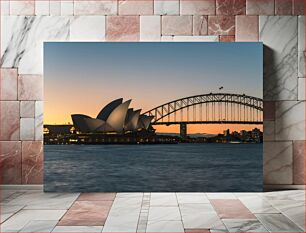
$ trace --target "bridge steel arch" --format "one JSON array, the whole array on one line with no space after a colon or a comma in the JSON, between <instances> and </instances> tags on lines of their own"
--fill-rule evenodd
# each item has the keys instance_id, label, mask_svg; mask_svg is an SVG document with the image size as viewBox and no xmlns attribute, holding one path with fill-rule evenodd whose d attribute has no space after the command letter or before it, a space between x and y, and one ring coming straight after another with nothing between
<instances>
[{"instance_id":1,"label":"bridge steel arch","mask_svg":"<svg viewBox=\"0 0 306 233\"><path fill-rule=\"evenodd\" d=\"M210 124L229 123L236 124L262 124L263 100L259 98L250 96L243 94L219 93L208 93L210 94L205 94L186 97L169 102L152 109L143 114L153 116L152 124L155 125L166 124L166 125L183 123L188 124L199 124L203 123ZM188 112L190 108L193 108L193 112L195 112L195 107L199 105L202 112L205 107L204 111L208 111L217 112L216 108L219 108L219 115L221 110L221 115L224 108L225 118L219 119L213 119L214 115L211 120L194 120L176 121L170 120L170 116L187 109ZM232 114L239 109L236 118ZM224 107L222 109L222 105L219 104L223 104ZM239 116L239 110L240 112L240 119ZM166 116L168 119L165 120ZM225 114L228 113L228 116Z\"/></svg>"}]
</instances>

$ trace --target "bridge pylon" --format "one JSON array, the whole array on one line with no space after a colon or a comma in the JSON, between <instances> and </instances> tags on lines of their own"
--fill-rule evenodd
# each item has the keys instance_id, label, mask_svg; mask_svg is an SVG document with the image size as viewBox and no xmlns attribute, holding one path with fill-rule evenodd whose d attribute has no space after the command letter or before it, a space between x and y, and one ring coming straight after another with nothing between
<instances>
[{"instance_id":1,"label":"bridge pylon","mask_svg":"<svg viewBox=\"0 0 306 233\"><path fill-rule=\"evenodd\" d=\"M180 137L184 140L188 139L187 138L187 123L180 123Z\"/></svg>"}]
</instances>

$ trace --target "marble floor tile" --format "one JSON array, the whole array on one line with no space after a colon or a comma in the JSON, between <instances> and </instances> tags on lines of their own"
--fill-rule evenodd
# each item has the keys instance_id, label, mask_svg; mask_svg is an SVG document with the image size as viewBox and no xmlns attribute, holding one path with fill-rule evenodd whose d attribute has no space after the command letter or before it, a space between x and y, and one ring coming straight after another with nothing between
<instances>
[{"instance_id":1,"label":"marble floor tile","mask_svg":"<svg viewBox=\"0 0 306 233\"><path fill-rule=\"evenodd\" d=\"M5 222L1 226L2 232L99 232L184 232L203 232L206 228L211 232L264 232L268 230L272 232L302 232L304 228L305 210L305 191L286 191L263 193L211 193L207 195L203 193L120 193L116 194L106 193L61 194L49 193L44 193L40 190L4 190L5 199L1 201L1 220ZM69 217L69 211L73 212L67 226L60 226L60 222L55 226L57 222ZM103 222L93 223L95 217L107 219L103 227ZM108 210L102 209L97 203L109 203ZM81 208L74 203L92 203ZM75 226L81 221L83 225ZM215 199L221 197L225 199ZM91 211L93 209L98 211Z\"/></svg>"},{"instance_id":2,"label":"marble floor tile","mask_svg":"<svg viewBox=\"0 0 306 233\"><path fill-rule=\"evenodd\" d=\"M229 200L231 199L214 199L210 200L214 208L218 214L221 219L256 219L254 215L242 204L240 200L235 199Z\"/></svg>"},{"instance_id":3,"label":"marble floor tile","mask_svg":"<svg viewBox=\"0 0 306 233\"><path fill-rule=\"evenodd\" d=\"M225 226L223 222L220 220L221 221L217 221L210 229L210 232L220 232L218 233L223 232L228 232L228 230Z\"/></svg>"},{"instance_id":4,"label":"marble floor tile","mask_svg":"<svg viewBox=\"0 0 306 233\"><path fill-rule=\"evenodd\" d=\"M256 214L256 216L260 222L264 225L265 228L272 232L302 232L304 231L300 228L290 220L288 218L281 214Z\"/></svg>"},{"instance_id":5,"label":"marble floor tile","mask_svg":"<svg viewBox=\"0 0 306 233\"><path fill-rule=\"evenodd\" d=\"M114 209L116 207L126 208L131 207L140 207L142 202L142 198L144 197L140 196L142 197L128 198L115 198L114 203L113 201L113 205Z\"/></svg>"},{"instance_id":6,"label":"marble floor tile","mask_svg":"<svg viewBox=\"0 0 306 233\"><path fill-rule=\"evenodd\" d=\"M214 228L217 229L221 228L223 229L222 225L223 225L214 209L211 204L180 204L180 210L182 217L183 224L185 229L210 229Z\"/></svg>"},{"instance_id":7,"label":"marble floor tile","mask_svg":"<svg viewBox=\"0 0 306 233\"><path fill-rule=\"evenodd\" d=\"M270 203L284 215L287 217L297 225L304 230L305 228L305 203L304 201L284 200L270 200Z\"/></svg>"},{"instance_id":8,"label":"marble floor tile","mask_svg":"<svg viewBox=\"0 0 306 233\"><path fill-rule=\"evenodd\" d=\"M5 197L5 198L1 200L1 202L2 204L7 203L9 203L13 200L25 194L25 192L23 191L15 191L11 193L12 194Z\"/></svg>"},{"instance_id":9,"label":"marble floor tile","mask_svg":"<svg viewBox=\"0 0 306 233\"><path fill-rule=\"evenodd\" d=\"M174 220L180 221L181 219L180 211L178 207L174 207L170 206L164 207L151 207L149 208L149 212L148 221L176 221Z\"/></svg>"},{"instance_id":10,"label":"marble floor tile","mask_svg":"<svg viewBox=\"0 0 306 233\"><path fill-rule=\"evenodd\" d=\"M201 213L197 212L193 212L193 214L186 214L186 212L184 211L182 211L182 219L184 227L184 228L189 229L209 229L216 228L216 226L221 225L221 221L217 214L214 212L203 212Z\"/></svg>"},{"instance_id":11,"label":"marble floor tile","mask_svg":"<svg viewBox=\"0 0 306 233\"><path fill-rule=\"evenodd\" d=\"M22 210L15 214L7 220L1 225L1 228L2 232L14 232L19 231L24 227L31 221L36 220L58 220L65 214L66 210Z\"/></svg>"},{"instance_id":12,"label":"marble floor tile","mask_svg":"<svg viewBox=\"0 0 306 233\"><path fill-rule=\"evenodd\" d=\"M87 233L93 232L94 233L101 232L103 228L103 226L56 226L53 230L52 232L56 233L69 232L74 233L78 232Z\"/></svg>"},{"instance_id":13,"label":"marble floor tile","mask_svg":"<svg viewBox=\"0 0 306 233\"><path fill-rule=\"evenodd\" d=\"M280 191L263 193L259 194L264 198L270 200L292 200L301 201L305 201L305 191L301 190L291 190L289 191Z\"/></svg>"},{"instance_id":14,"label":"marble floor tile","mask_svg":"<svg viewBox=\"0 0 306 233\"><path fill-rule=\"evenodd\" d=\"M284 211L288 211L296 209L294 208L300 206L305 206L305 201L291 200L287 200L281 199L283 200L268 200L269 203L274 207L279 210L283 212Z\"/></svg>"},{"instance_id":15,"label":"marble floor tile","mask_svg":"<svg viewBox=\"0 0 306 233\"><path fill-rule=\"evenodd\" d=\"M301 206L298 206L294 208L294 210L283 211L283 214L287 217L302 229L305 231L305 205Z\"/></svg>"},{"instance_id":16,"label":"marble floor tile","mask_svg":"<svg viewBox=\"0 0 306 233\"><path fill-rule=\"evenodd\" d=\"M141 209L141 206L143 197L143 193L126 193L122 194L118 193L110 211L107 219L103 228L103 232L137 232L137 226ZM119 194L119 198L118 197Z\"/></svg>"},{"instance_id":17,"label":"marble floor tile","mask_svg":"<svg viewBox=\"0 0 306 233\"><path fill-rule=\"evenodd\" d=\"M185 229L185 233L210 233L210 230L208 229L203 229L199 228L201 229Z\"/></svg>"},{"instance_id":18,"label":"marble floor tile","mask_svg":"<svg viewBox=\"0 0 306 233\"><path fill-rule=\"evenodd\" d=\"M148 221L146 232L148 233L159 232L168 232L183 233L184 231L183 225L181 221Z\"/></svg>"},{"instance_id":19,"label":"marble floor tile","mask_svg":"<svg viewBox=\"0 0 306 233\"><path fill-rule=\"evenodd\" d=\"M115 199L116 195L116 193L81 193L77 200L80 201L113 201Z\"/></svg>"},{"instance_id":20,"label":"marble floor tile","mask_svg":"<svg viewBox=\"0 0 306 233\"><path fill-rule=\"evenodd\" d=\"M152 193L151 196L150 202L150 206L178 206L177 198L175 194L176 193Z\"/></svg>"},{"instance_id":21,"label":"marble floor tile","mask_svg":"<svg viewBox=\"0 0 306 233\"><path fill-rule=\"evenodd\" d=\"M116 211L111 211L107 219L103 228L103 232L136 232L137 230L137 226L140 212L140 208L131 207L128 209L120 209L122 210L117 209Z\"/></svg>"},{"instance_id":22,"label":"marble floor tile","mask_svg":"<svg viewBox=\"0 0 306 233\"><path fill-rule=\"evenodd\" d=\"M230 219L224 219L223 222L226 226L230 233L231 232L270 232L257 220L248 220Z\"/></svg>"},{"instance_id":23,"label":"marble floor tile","mask_svg":"<svg viewBox=\"0 0 306 233\"><path fill-rule=\"evenodd\" d=\"M53 221L41 220L35 220L31 221L26 225L22 228L20 232L52 232L52 231L56 225L58 221L54 220Z\"/></svg>"},{"instance_id":24,"label":"marble floor tile","mask_svg":"<svg viewBox=\"0 0 306 233\"><path fill-rule=\"evenodd\" d=\"M138 192L132 193L133 192L129 193L125 193L124 192L120 193L117 193L116 198L139 198L143 196L143 193L136 193Z\"/></svg>"},{"instance_id":25,"label":"marble floor tile","mask_svg":"<svg viewBox=\"0 0 306 233\"><path fill-rule=\"evenodd\" d=\"M1 204L0 209L0 217L1 221L0 221L1 223L5 221L19 211L25 206L23 205L13 205Z\"/></svg>"},{"instance_id":26,"label":"marble floor tile","mask_svg":"<svg viewBox=\"0 0 306 233\"><path fill-rule=\"evenodd\" d=\"M206 193L206 195L208 198L209 199L236 199L235 195L232 193Z\"/></svg>"},{"instance_id":27,"label":"marble floor tile","mask_svg":"<svg viewBox=\"0 0 306 233\"><path fill-rule=\"evenodd\" d=\"M261 197L257 196L248 196L246 197L240 197L239 200L253 213L279 213L281 212L277 210L267 201L262 199Z\"/></svg>"},{"instance_id":28,"label":"marble floor tile","mask_svg":"<svg viewBox=\"0 0 306 233\"><path fill-rule=\"evenodd\" d=\"M24 209L45 209L43 210L50 209L68 209L73 203L77 198L80 195L77 193L44 193L40 191L30 191L32 192L27 192L20 196L8 202L8 204L17 205L26 205Z\"/></svg>"},{"instance_id":29,"label":"marble floor tile","mask_svg":"<svg viewBox=\"0 0 306 233\"><path fill-rule=\"evenodd\" d=\"M181 204L180 202L179 206L181 211L185 211L183 212L190 214L194 214L195 212L199 213L216 212L212 205L209 203L205 204L199 203L185 203Z\"/></svg>"},{"instance_id":30,"label":"marble floor tile","mask_svg":"<svg viewBox=\"0 0 306 233\"><path fill-rule=\"evenodd\" d=\"M86 225L91 226L97 226L104 225L113 202L111 201L76 201L71 207L60 221L58 225L65 226L82 226Z\"/></svg>"},{"instance_id":31,"label":"marble floor tile","mask_svg":"<svg viewBox=\"0 0 306 233\"><path fill-rule=\"evenodd\" d=\"M235 198L246 197L251 197L249 196L255 197L259 197L260 196L259 193L250 193L244 192L246 193L242 192L240 193L235 193L233 194L237 197Z\"/></svg>"},{"instance_id":32,"label":"marble floor tile","mask_svg":"<svg viewBox=\"0 0 306 233\"><path fill-rule=\"evenodd\" d=\"M12 195L17 191L15 190L0 190L0 195L1 193L0 197L0 201L7 199L7 198Z\"/></svg>"},{"instance_id":33,"label":"marble floor tile","mask_svg":"<svg viewBox=\"0 0 306 233\"><path fill-rule=\"evenodd\" d=\"M185 204L192 203L206 203L206 204L210 203L207 197L204 193L176 193L177 199L179 204L183 203L181 204L187 203Z\"/></svg>"}]
</instances>

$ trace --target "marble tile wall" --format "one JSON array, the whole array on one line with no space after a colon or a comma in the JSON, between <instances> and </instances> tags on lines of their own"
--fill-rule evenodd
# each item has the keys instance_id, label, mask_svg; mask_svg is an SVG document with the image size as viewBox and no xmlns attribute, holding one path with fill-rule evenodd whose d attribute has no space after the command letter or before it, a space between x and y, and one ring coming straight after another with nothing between
<instances>
[{"instance_id":1,"label":"marble tile wall","mask_svg":"<svg viewBox=\"0 0 306 233\"><path fill-rule=\"evenodd\" d=\"M43 159L42 147L43 103L43 41L153 41L232 42L261 41L264 45L264 98L265 104L264 129L264 170L265 184L305 184L303 174L305 135L305 9L304 0L101 0L57 0L1 0L1 52L0 95L0 165L4 168L3 183L42 183Z\"/></svg>"},{"instance_id":2,"label":"marble tile wall","mask_svg":"<svg viewBox=\"0 0 306 233\"><path fill-rule=\"evenodd\" d=\"M263 164L264 162L264 183L269 184L293 184L293 153L292 142L288 141L284 142L284 141L279 142L277 141L273 141L269 142L264 142L264 152L265 154Z\"/></svg>"}]
</instances>

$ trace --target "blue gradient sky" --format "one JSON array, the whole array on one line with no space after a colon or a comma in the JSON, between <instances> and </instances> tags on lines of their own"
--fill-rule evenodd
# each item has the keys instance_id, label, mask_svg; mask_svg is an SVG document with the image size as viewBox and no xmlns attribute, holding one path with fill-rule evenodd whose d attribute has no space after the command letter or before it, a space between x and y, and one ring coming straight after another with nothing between
<instances>
[{"instance_id":1,"label":"blue gradient sky","mask_svg":"<svg viewBox=\"0 0 306 233\"><path fill-rule=\"evenodd\" d=\"M220 86L224 86L222 92L237 93L243 93L253 96L262 97L263 79L262 81L263 64L261 43L199 43L195 42L191 43L106 43L84 42L50 42L44 44L44 59L45 93L46 104L45 109L45 123L67 123L70 119L70 113L83 113L95 117L100 108L115 98L122 97L126 99L133 99L132 107L148 110L156 106L175 99L192 95L217 92Z\"/></svg>"}]
</instances>

